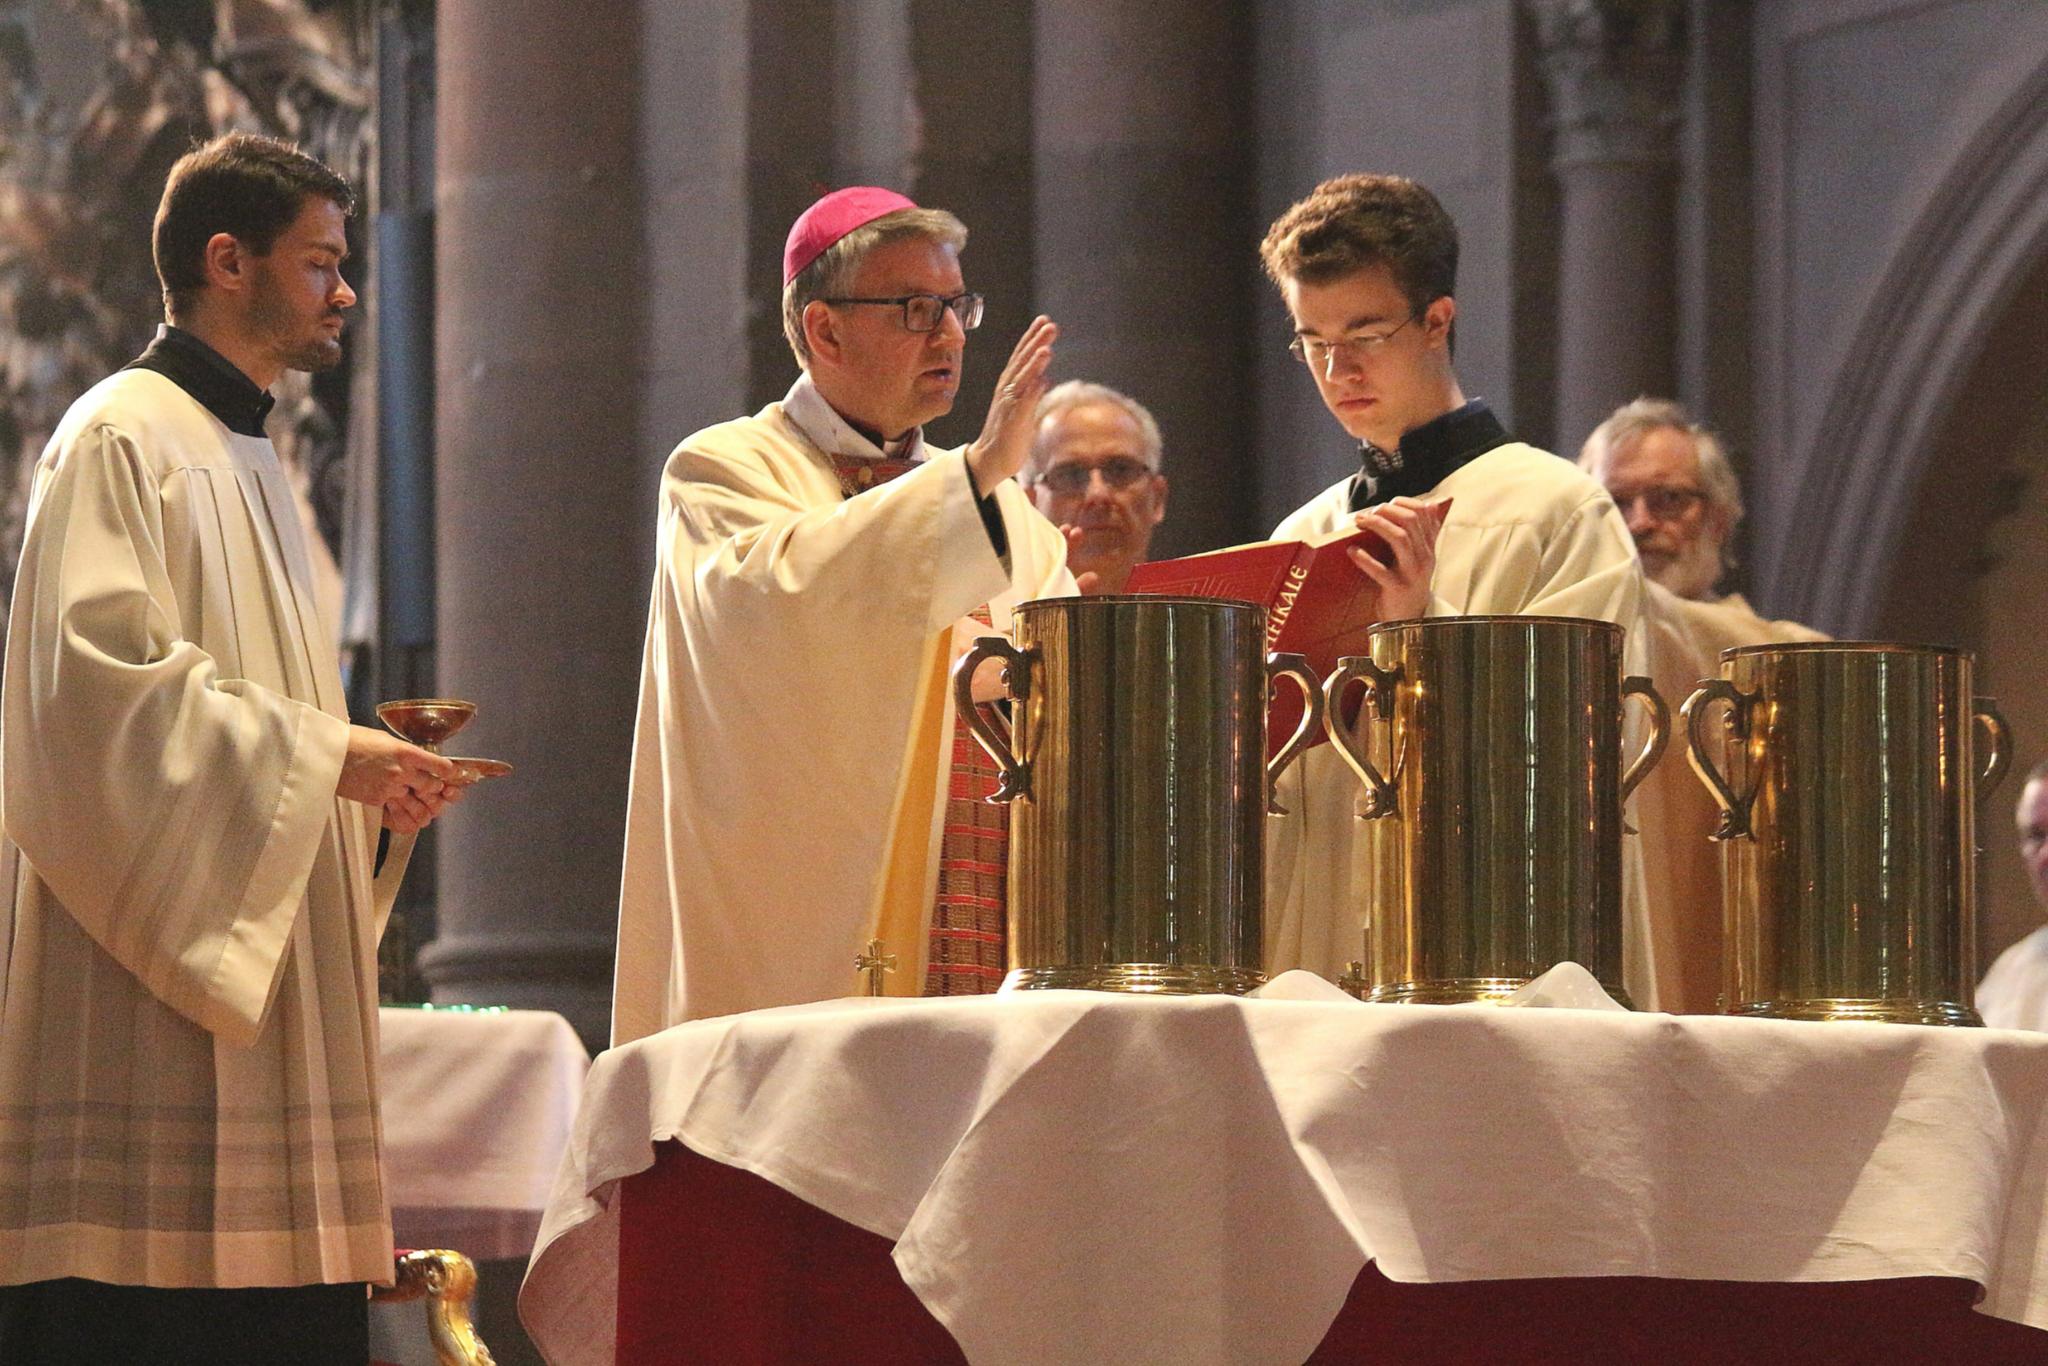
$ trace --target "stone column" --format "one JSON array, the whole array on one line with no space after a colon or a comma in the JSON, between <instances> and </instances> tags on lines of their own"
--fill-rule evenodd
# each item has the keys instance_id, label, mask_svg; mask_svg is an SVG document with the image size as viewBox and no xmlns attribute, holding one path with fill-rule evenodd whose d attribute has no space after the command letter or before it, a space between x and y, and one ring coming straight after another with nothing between
<instances>
[{"instance_id":1,"label":"stone column","mask_svg":"<svg viewBox=\"0 0 2048 1366\"><path fill-rule=\"evenodd\" d=\"M1240 2L1178 7L1167 24L1146 0L1038 0L1035 11L1033 102L1035 272L1039 309L1062 324L1056 374L1106 383L1129 393L1154 412L1162 429L1172 496L1153 548L1161 555L1189 553L1262 536L1268 528L1255 524L1257 474L1248 386L1256 244L1251 96L1246 72L1252 45L1251 9Z\"/></svg>"},{"instance_id":2,"label":"stone column","mask_svg":"<svg viewBox=\"0 0 2048 1366\"><path fill-rule=\"evenodd\" d=\"M987 296L987 308L981 330L968 339L961 384L952 412L929 425L926 436L942 446L964 444L978 436L1001 368L1017 338L1041 307L1033 277L1032 226L1035 183L1032 158L1033 0L907 0L913 126L911 195L919 204L948 209L963 219L971 234L961 262L966 286Z\"/></svg>"},{"instance_id":3,"label":"stone column","mask_svg":"<svg viewBox=\"0 0 2048 1366\"><path fill-rule=\"evenodd\" d=\"M1540 63L1550 98L1554 138L1552 162L1562 196L1559 290L1557 444L1568 456L1614 407L1643 393L1670 396L1675 385L1675 139L1684 74L1684 0L1525 0L1535 20Z\"/></svg>"},{"instance_id":4,"label":"stone column","mask_svg":"<svg viewBox=\"0 0 2048 1366\"><path fill-rule=\"evenodd\" d=\"M478 789L440 825L438 936L420 963L436 999L559 1009L591 1043L606 1037L629 749L645 614L653 514L641 428L644 271L639 139L642 21L635 5L562 5L549 0L439 0L437 22L435 374L438 688L479 703L479 715L452 750L511 761L515 774Z\"/></svg>"}]
</instances>

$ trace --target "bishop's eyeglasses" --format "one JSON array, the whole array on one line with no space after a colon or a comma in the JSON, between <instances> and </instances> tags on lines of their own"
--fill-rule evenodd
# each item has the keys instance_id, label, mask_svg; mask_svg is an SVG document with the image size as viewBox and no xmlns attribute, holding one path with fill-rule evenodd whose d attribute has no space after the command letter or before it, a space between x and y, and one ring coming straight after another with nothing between
<instances>
[{"instance_id":1,"label":"bishop's eyeglasses","mask_svg":"<svg viewBox=\"0 0 2048 1366\"><path fill-rule=\"evenodd\" d=\"M1405 328L1423 315L1418 309L1397 325L1384 331L1358 333L1333 342L1297 334L1288 343L1289 351L1313 370L1327 378L1335 374L1333 362L1341 361L1348 369L1373 358L1381 349Z\"/></svg>"},{"instance_id":2,"label":"bishop's eyeglasses","mask_svg":"<svg viewBox=\"0 0 2048 1366\"><path fill-rule=\"evenodd\" d=\"M963 331L972 331L980 325L984 310L984 296L978 293L965 292L950 296L939 296L931 294L914 294L892 297L825 297L819 301L832 305L864 305L897 307L901 309L902 325L912 333L925 333L938 329L945 313L949 310L956 316Z\"/></svg>"}]
</instances>

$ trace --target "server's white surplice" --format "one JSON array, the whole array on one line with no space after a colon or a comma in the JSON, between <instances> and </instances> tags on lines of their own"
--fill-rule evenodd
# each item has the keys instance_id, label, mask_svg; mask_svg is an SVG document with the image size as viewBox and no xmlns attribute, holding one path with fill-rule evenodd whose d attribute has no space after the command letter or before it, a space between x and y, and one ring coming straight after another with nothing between
<instances>
[{"instance_id":1,"label":"server's white surplice","mask_svg":"<svg viewBox=\"0 0 2048 1366\"><path fill-rule=\"evenodd\" d=\"M38 469L9 633L4 714L4 812L12 936L0 948L0 1278L12 1283L66 1276L177 1287L390 1280L391 1240L377 1153L375 925L368 893L373 813L335 794L348 734L331 624L320 620L291 491L267 439L235 435L166 376L131 369L106 380L71 409Z\"/></svg>"}]
</instances>

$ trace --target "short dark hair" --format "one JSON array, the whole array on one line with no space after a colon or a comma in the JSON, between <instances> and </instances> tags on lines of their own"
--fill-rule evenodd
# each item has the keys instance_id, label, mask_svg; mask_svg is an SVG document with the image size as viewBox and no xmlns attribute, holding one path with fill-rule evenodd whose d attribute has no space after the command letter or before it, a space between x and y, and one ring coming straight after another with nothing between
<instances>
[{"instance_id":1,"label":"short dark hair","mask_svg":"<svg viewBox=\"0 0 2048 1366\"><path fill-rule=\"evenodd\" d=\"M1282 214L1268 230L1260 249L1265 270L1275 283L1327 284L1377 264L1386 267L1413 310L1420 311L1440 297L1454 296L1459 246L1456 225L1435 196L1420 183L1398 176L1351 174L1328 179Z\"/></svg>"},{"instance_id":2,"label":"short dark hair","mask_svg":"<svg viewBox=\"0 0 2048 1366\"><path fill-rule=\"evenodd\" d=\"M308 197L317 195L333 201L347 217L354 211L354 194L346 179L322 163L280 139L245 133L229 133L207 142L184 155L172 167L154 220L152 248L167 313L191 304L205 283L204 258L206 243L217 233L228 233L258 255L266 254L301 212Z\"/></svg>"}]
</instances>

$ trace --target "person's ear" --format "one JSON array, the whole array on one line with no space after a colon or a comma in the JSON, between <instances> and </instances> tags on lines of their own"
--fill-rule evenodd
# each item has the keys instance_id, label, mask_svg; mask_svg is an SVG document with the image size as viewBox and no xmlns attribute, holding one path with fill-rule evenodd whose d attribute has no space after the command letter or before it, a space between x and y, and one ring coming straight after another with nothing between
<instances>
[{"instance_id":1,"label":"person's ear","mask_svg":"<svg viewBox=\"0 0 2048 1366\"><path fill-rule=\"evenodd\" d=\"M813 355L836 364L844 360L844 340L839 327L839 320L830 306L815 298L805 305L801 318L803 331L809 351Z\"/></svg>"},{"instance_id":2,"label":"person's ear","mask_svg":"<svg viewBox=\"0 0 2048 1366\"><path fill-rule=\"evenodd\" d=\"M1447 345L1456 312L1455 300L1447 295L1435 299L1423 312L1423 328L1432 345L1440 343Z\"/></svg>"},{"instance_id":3,"label":"person's ear","mask_svg":"<svg viewBox=\"0 0 2048 1366\"><path fill-rule=\"evenodd\" d=\"M1164 475L1156 474L1153 476L1155 493L1151 525L1156 526L1162 522L1166 511L1168 492L1168 481Z\"/></svg>"},{"instance_id":4,"label":"person's ear","mask_svg":"<svg viewBox=\"0 0 2048 1366\"><path fill-rule=\"evenodd\" d=\"M254 257L241 242L231 234L220 232L212 235L202 247L202 270L208 286L231 293L239 292L247 287L250 263Z\"/></svg>"}]
</instances>

